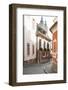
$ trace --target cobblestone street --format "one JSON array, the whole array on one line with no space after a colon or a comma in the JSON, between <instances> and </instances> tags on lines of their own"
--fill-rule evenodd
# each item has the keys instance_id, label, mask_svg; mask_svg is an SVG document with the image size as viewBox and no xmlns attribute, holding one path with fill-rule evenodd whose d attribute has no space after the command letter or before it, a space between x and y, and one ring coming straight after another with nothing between
<instances>
[{"instance_id":1,"label":"cobblestone street","mask_svg":"<svg viewBox=\"0 0 68 90\"><path fill-rule=\"evenodd\" d=\"M58 67L57 66L52 64L50 60L49 62L40 64L25 64L23 70L23 74L46 74L51 73L55 73L58 72L54 70Z\"/></svg>"}]
</instances>

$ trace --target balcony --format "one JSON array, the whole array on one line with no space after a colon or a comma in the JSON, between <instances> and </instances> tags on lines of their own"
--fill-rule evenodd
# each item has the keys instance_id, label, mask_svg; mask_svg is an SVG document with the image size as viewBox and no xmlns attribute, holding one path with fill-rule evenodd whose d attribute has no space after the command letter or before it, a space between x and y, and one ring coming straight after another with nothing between
<instances>
[{"instance_id":1,"label":"balcony","mask_svg":"<svg viewBox=\"0 0 68 90\"><path fill-rule=\"evenodd\" d=\"M36 34L37 38L38 36L49 41L51 41L51 40L47 35L42 33L43 32L37 31Z\"/></svg>"}]
</instances>

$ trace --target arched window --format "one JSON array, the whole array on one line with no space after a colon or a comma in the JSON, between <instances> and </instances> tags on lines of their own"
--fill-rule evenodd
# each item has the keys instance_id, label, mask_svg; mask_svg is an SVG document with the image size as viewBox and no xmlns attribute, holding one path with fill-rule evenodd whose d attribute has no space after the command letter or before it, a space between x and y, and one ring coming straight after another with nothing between
<instances>
[{"instance_id":1,"label":"arched window","mask_svg":"<svg viewBox=\"0 0 68 90\"><path fill-rule=\"evenodd\" d=\"M32 22L32 28L35 29L35 19L33 17Z\"/></svg>"},{"instance_id":2,"label":"arched window","mask_svg":"<svg viewBox=\"0 0 68 90\"><path fill-rule=\"evenodd\" d=\"M34 54L34 45L32 45L32 54Z\"/></svg>"},{"instance_id":3,"label":"arched window","mask_svg":"<svg viewBox=\"0 0 68 90\"><path fill-rule=\"evenodd\" d=\"M30 45L31 44L27 43L27 54L29 57L30 53Z\"/></svg>"},{"instance_id":4,"label":"arched window","mask_svg":"<svg viewBox=\"0 0 68 90\"><path fill-rule=\"evenodd\" d=\"M47 49L49 49L49 43L47 43Z\"/></svg>"}]
</instances>

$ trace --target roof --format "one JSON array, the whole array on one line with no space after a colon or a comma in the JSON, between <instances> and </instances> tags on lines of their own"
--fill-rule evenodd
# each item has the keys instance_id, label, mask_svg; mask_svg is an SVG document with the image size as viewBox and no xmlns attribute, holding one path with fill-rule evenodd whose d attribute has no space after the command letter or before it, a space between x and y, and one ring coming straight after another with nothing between
<instances>
[{"instance_id":1,"label":"roof","mask_svg":"<svg viewBox=\"0 0 68 90\"><path fill-rule=\"evenodd\" d=\"M57 21L51 26L50 30L52 33L52 29L57 23Z\"/></svg>"}]
</instances>

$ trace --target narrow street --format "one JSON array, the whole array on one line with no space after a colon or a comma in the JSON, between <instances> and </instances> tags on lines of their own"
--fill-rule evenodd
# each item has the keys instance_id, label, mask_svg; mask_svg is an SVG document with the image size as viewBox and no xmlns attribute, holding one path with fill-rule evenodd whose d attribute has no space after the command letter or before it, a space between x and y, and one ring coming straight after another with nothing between
<instances>
[{"instance_id":1,"label":"narrow street","mask_svg":"<svg viewBox=\"0 0 68 90\"><path fill-rule=\"evenodd\" d=\"M23 70L23 74L44 74L53 73L57 73L53 70L57 68L56 66L51 63L51 61L48 61L50 62L39 64L25 64Z\"/></svg>"}]
</instances>

